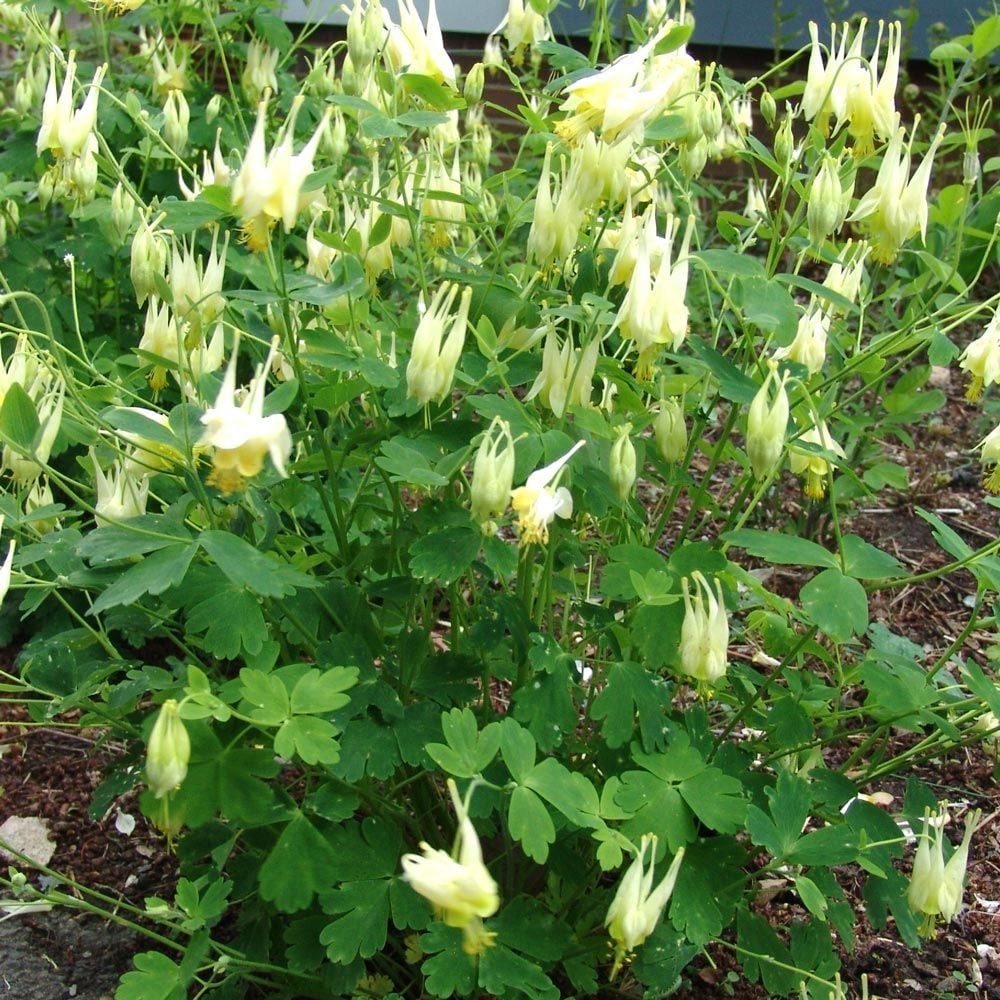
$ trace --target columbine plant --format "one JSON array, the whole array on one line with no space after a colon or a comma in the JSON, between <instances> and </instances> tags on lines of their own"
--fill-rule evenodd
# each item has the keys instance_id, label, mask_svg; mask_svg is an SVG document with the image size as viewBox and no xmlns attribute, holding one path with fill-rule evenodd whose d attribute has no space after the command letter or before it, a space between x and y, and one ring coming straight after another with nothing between
<instances>
[{"instance_id":1,"label":"columbine plant","mask_svg":"<svg viewBox=\"0 0 1000 1000\"><path fill-rule=\"evenodd\" d=\"M28 717L105 728L114 761L91 806L95 823L137 785L141 810L176 852L180 875L173 900L124 900L115 914L158 942L122 981L122 998L254 990L274 996L567 996L664 994L720 948L770 995L837 997L862 883L866 919L916 948L935 922L955 916L978 843L970 831L952 854L923 775L950 752L981 753L1000 712L999 688L982 640L1000 579L995 539L966 540L941 512L921 512L946 557L921 573L858 528L857 506L904 511L914 506L900 455L932 439L946 365L968 373L987 487L1000 491L996 298L983 278L995 261L993 166L976 151L988 128L996 16L935 53L943 91L919 119L897 93L903 73L901 25L814 27L799 56L805 91L779 107L781 63L745 84L687 50L692 27L683 5L651 0L621 32L597 3L589 55L551 40L553 2L512 0L480 59L453 60L434 5L351 0L344 40L324 49L317 30L287 31L276 4L101 3L72 30L25 5L0 4L0 43L10 49L0 166L1 629L19 653L2 686L30 703ZM888 611L916 585L962 570L961 629L911 642ZM899 804L873 794L878 781L905 772L908 792ZM901 873L905 825L921 831L909 882ZM37 882L19 887L42 903L76 899ZM107 903L96 887L74 886L90 911ZM790 905L762 910L759 895L779 888Z\"/></svg>"}]
</instances>

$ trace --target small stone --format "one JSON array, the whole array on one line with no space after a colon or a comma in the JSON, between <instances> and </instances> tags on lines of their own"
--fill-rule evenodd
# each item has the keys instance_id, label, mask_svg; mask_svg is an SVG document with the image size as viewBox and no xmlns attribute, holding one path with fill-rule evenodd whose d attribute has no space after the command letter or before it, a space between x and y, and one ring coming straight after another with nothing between
<instances>
[{"instance_id":1,"label":"small stone","mask_svg":"<svg viewBox=\"0 0 1000 1000\"><path fill-rule=\"evenodd\" d=\"M37 865L46 866L51 859L56 849L56 843L50 838L47 823L39 817L27 817L11 816L0 827L0 840L9 845L11 849L20 853ZM15 863L20 860L0 846L0 856Z\"/></svg>"}]
</instances>

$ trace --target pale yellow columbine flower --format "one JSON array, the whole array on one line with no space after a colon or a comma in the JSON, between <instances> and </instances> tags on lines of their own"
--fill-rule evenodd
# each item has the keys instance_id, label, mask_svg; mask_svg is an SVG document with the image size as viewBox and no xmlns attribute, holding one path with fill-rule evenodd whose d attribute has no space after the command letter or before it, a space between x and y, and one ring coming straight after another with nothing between
<instances>
[{"instance_id":1,"label":"pale yellow columbine flower","mask_svg":"<svg viewBox=\"0 0 1000 1000\"><path fill-rule=\"evenodd\" d=\"M837 23L831 24L831 41L825 61L818 35L818 25L814 22L809 22L809 33L812 40L806 82L801 104L803 115L808 122L814 120L824 136L829 135L829 120L834 111L834 88L846 55L847 31L845 26L838 49L837 44Z\"/></svg>"},{"instance_id":2,"label":"pale yellow columbine flower","mask_svg":"<svg viewBox=\"0 0 1000 1000\"><path fill-rule=\"evenodd\" d=\"M891 137L895 123L895 92L898 80L901 42L901 24L897 21L888 23L886 58L880 75L877 70L886 24L880 20L874 54L869 62L860 55L867 20L863 18L835 85L835 90L838 118L838 128L846 121L849 134L855 139L854 156L870 155L874 150L874 135L885 141Z\"/></svg>"},{"instance_id":3,"label":"pale yellow columbine flower","mask_svg":"<svg viewBox=\"0 0 1000 1000\"><path fill-rule=\"evenodd\" d=\"M313 170L313 161L330 113L329 109L306 144L297 154L293 152L295 122L304 101L300 94L295 98L278 140L268 153L265 138L267 111L267 100L260 102L257 120L247 148L243 163L232 185L233 203L241 216L244 240L251 250L262 251L269 245L271 230L277 221L282 221L286 233L291 231L302 208L314 199L314 193L302 193L302 186Z\"/></svg>"},{"instance_id":4,"label":"pale yellow columbine flower","mask_svg":"<svg viewBox=\"0 0 1000 1000\"><path fill-rule=\"evenodd\" d=\"M913 864L911 879L907 894L907 900L911 910L926 917L919 933L924 937L933 937L938 916L945 923L950 922L961 908L971 839L981 814L978 810L967 817L963 841L945 864L943 848L945 838L943 829L948 814L942 810L931 822L930 810L925 810L922 831ZM928 831L933 825L933 833Z\"/></svg>"},{"instance_id":5,"label":"pale yellow columbine flower","mask_svg":"<svg viewBox=\"0 0 1000 1000\"><path fill-rule=\"evenodd\" d=\"M592 385L600 350L601 338L596 336L582 349L574 348L571 333L560 346L556 330L549 326L544 344L541 370L524 399L529 401L536 397L558 417L562 417L567 406L589 406L592 393Z\"/></svg>"},{"instance_id":6,"label":"pale yellow columbine flower","mask_svg":"<svg viewBox=\"0 0 1000 1000\"><path fill-rule=\"evenodd\" d=\"M816 374L822 369L826 357L827 341L832 319L831 313L818 302L813 300L798 322L796 335L791 344L775 351L773 357L775 361L786 359L803 365L811 375Z\"/></svg>"},{"instance_id":7,"label":"pale yellow columbine flower","mask_svg":"<svg viewBox=\"0 0 1000 1000\"><path fill-rule=\"evenodd\" d=\"M972 401L980 399L983 389L1000 380L1000 309L994 314L982 335L967 346L959 361L960 368L969 372L972 377L965 397Z\"/></svg>"},{"instance_id":8,"label":"pale yellow columbine flower","mask_svg":"<svg viewBox=\"0 0 1000 1000\"><path fill-rule=\"evenodd\" d=\"M90 0L95 9L107 11L115 15L120 15L124 13L136 10L144 4L146 0Z\"/></svg>"},{"instance_id":9,"label":"pale yellow columbine flower","mask_svg":"<svg viewBox=\"0 0 1000 1000\"><path fill-rule=\"evenodd\" d=\"M680 671L697 681L700 686L711 685L726 673L729 636L729 627L720 581L715 580L715 593L699 570L690 575L696 587L693 598L686 577L681 580L685 610L680 641Z\"/></svg>"},{"instance_id":10,"label":"pale yellow columbine flower","mask_svg":"<svg viewBox=\"0 0 1000 1000\"><path fill-rule=\"evenodd\" d=\"M826 490L827 476L831 466L827 458L814 452L798 449L794 441L790 447L790 464L793 474L800 475L805 473L806 477L804 492L807 497L818 500L824 497ZM797 440L815 445L843 459L846 455L841 447L831 436L825 422L821 420L803 433Z\"/></svg>"},{"instance_id":11,"label":"pale yellow columbine flower","mask_svg":"<svg viewBox=\"0 0 1000 1000\"><path fill-rule=\"evenodd\" d=\"M177 700L169 699L162 704L150 734L146 760L146 773L147 781L156 798L160 799L176 790L186 778L191 748L190 739L185 726L179 715L179 706Z\"/></svg>"},{"instance_id":12,"label":"pale yellow columbine flower","mask_svg":"<svg viewBox=\"0 0 1000 1000\"><path fill-rule=\"evenodd\" d=\"M858 297L865 274L865 261L871 249L866 242L855 243L849 239L837 260L832 263L823 284L824 288L839 295L853 303L857 303ZM826 309L833 314L846 312L846 307L828 300Z\"/></svg>"},{"instance_id":13,"label":"pale yellow columbine flower","mask_svg":"<svg viewBox=\"0 0 1000 1000\"><path fill-rule=\"evenodd\" d=\"M287 476L285 466L291 451L292 441L284 416L280 414L262 415L267 375L277 347L277 338L272 342L270 352L265 362L258 369L240 405L236 404L236 366L239 343L237 338L215 405L204 413L200 420L206 427L199 444L214 448L213 469L207 482L227 494L243 489L246 479L258 474L263 467L264 456L269 455L278 475Z\"/></svg>"},{"instance_id":14,"label":"pale yellow columbine flower","mask_svg":"<svg viewBox=\"0 0 1000 1000\"><path fill-rule=\"evenodd\" d=\"M470 489L472 517L483 527L484 532L495 533L496 527L492 520L493 516L501 515L506 509L510 500L515 466L515 451L509 423L495 416L483 437L475 459Z\"/></svg>"},{"instance_id":15,"label":"pale yellow columbine flower","mask_svg":"<svg viewBox=\"0 0 1000 1000\"><path fill-rule=\"evenodd\" d=\"M462 292L457 312L452 316L451 311L459 291L458 283L445 282L437 290L428 308L423 312L414 335L410 358L406 369L407 395L426 405L433 401L442 403L450 391L456 367L464 345L472 292L469 286Z\"/></svg>"},{"instance_id":16,"label":"pale yellow columbine flower","mask_svg":"<svg viewBox=\"0 0 1000 1000\"><path fill-rule=\"evenodd\" d=\"M623 877L607 913L605 924L614 943L614 963L610 978L614 979L622 965L656 928L674 888L685 852L683 847L679 848L664 877L654 890L653 883L657 837L652 834L644 834L635 858ZM651 847L651 854L648 869L645 864L645 854Z\"/></svg>"},{"instance_id":17,"label":"pale yellow columbine flower","mask_svg":"<svg viewBox=\"0 0 1000 1000\"><path fill-rule=\"evenodd\" d=\"M218 244L218 228L213 231L212 245L207 259L197 253L194 237L190 242L174 239L167 272L167 280L171 290L172 306L177 319L189 324L184 333L185 346L190 349L196 346L207 330L219 320L226 304L222 291L224 280L229 237L227 233L220 248Z\"/></svg>"},{"instance_id":18,"label":"pale yellow columbine flower","mask_svg":"<svg viewBox=\"0 0 1000 1000\"><path fill-rule=\"evenodd\" d=\"M251 104L256 103L265 97L276 93L278 89L276 69L280 54L278 50L271 47L261 40L254 38L248 43L246 62L241 78L241 85L245 96Z\"/></svg>"},{"instance_id":19,"label":"pale yellow columbine flower","mask_svg":"<svg viewBox=\"0 0 1000 1000\"><path fill-rule=\"evenodd\" d=\"M981 462L984 466L992 463L994 467L990 475L986 477L984 484L986 489L993 493L1000 493L1000 424L981 442Z\"/></svg>"},{"instance_id":20,"label":"pale yellow columbine flower","mask_svg":"<svg viewBox=\"0 0 1000 1000\"><path fill-rule=\"evenodd\" d=\"M785 389L785 384L788 378L787 370L779 379L776 362L771 361L766 379L752 401L748 415L746 449L754 476L758 480L763 480L777 465L784 449L789 413L789 403ZM776 386L773 401L771 397L772 386Z\"/></svg>"},{"instance_id":21,"label":"pale yellow columbine flower","mask_svg":"<svg viewBox=\"0 0 1000 1000\"><path fill-rule=\"evenodd\" d=\"M456 72L454 64L446 50L434 0L430 0L426 27L412 0L398 0L399 26L391 25L386 52L395 71L405 71L430 77L440 83L456 88Z\"/></svg>"},{"instance_id":22,"label":"pale yellow columbine flower","mask_svg":"<svg viewBox=\"0 0 1000 1000\"><path fill-rule=\"evenodd\" d=\"M6 557L0 567L0 606L1 608L10 588L12 577L12 566L15 550L15 542L12 538L9 545ZM3 515L0 515L0 531L1 533L5 519Z\"/></svg>"},{"instance_id":23,"label":"pale yellow columbine flower","mask_svg":"<svg viewBox=\"0 0 1000 1000\"><path fill-rule=\"evenodd\" d=\"M884 264L892 263L904 243L919 232L922 242L925 236L928 218L927 194L934 155L944 135L943 127L936 134L919 166L910 178L911 153L913 138L904 146L904 128L897 126L886 149L873 188L862 196L848 221L862 221L867 232L873 258Z\"/></svg>"},{"instance_id":24,"label":"pale yellow columbine flower","mask_svg":"<svg viewBox=\"0 0 1000 1000\"><path fill-rule=\"evenodd\" d=\"M555 132L567 142L574 143L580 141L586 133L600 131L605 142L613 143L641 127L658 109L663 98L660 89L653 87L645 88L647 61L652 45L648 42L640 48L620 57L601 70L568 84L565 89L565 97L561 108L567 115L555 125Z\"/></svg>"},{"instance_id":25,"label":"pale yellow columbine flower","mask_svg":"<svg viewBox=\"0 0 1000 1000\"><path fill-rule=\"evenodd\" d=\"M451 854L439 849L435 849L425 842L419 844L423 854L407 854L402 857L403 879L418 893L431 902L437 918L449 926L461 929L463 933L463 948L470 955L479 954L493 944L494 934L485 930L482 920L494 914L499 907L498 887L484 863L479 838L468 814L468 803L460 800L454 780L448 779L448 788L458 819L458 830Z\"/></svg>"},{"instance_id":26,"label":"pale yellow columbine flower","mask_svg":"<svg viewBox=\"0 0 1000 1000\"><path fill-rule=\"evenodd\" d=\"M42 121L36 143L37 153L47 149L58 159L68 160L80 157L83 153L96 124L100 86L107 71L107 63L98 67L80 109L75 109L76 53L71 51L68 58L62 87L57 94L55 56L51 54L49 77L42 109Z\"/></svg>"},{"instance_id":27,"label":"pale yellow columbine flower","mask_svg":"<svg viewBox=\"0 0 1000 1000\"><path fill-rule=\"evenodd\" d=\"M531 473L524 486L513 490L511 497L511 506L518 517L518 532L520 545L546 544L549 536L549 525L556 516L565 519L572 516L573 502L570 492L564 487L553 488L551 484L556 481L563 468L577 451L584 446L585 441L580 440L564 455L552 463Z\"/></svg>"},{"instance_id":28,"label":"pale yellow columbine flower","mask_svg":"<svg viewBox=\"0 0 1000 1000\"><path fill-rule=\"evenodd\" d=\"M657 351L664 345L675 351L681 346L688 332L688 309L685 302L689 272L689 255L695 217L689 216L675 256L674 247L681 224L678 218L668 215L664 237L657 237L654 213L649 213L639 237L635 263L628 287L616 318L616 324L623 337L634 341L638 352L636 376L642 379L650 377ZM659 258L654 267L653 256L657 249Z\"/></svg>"},{"instance_id":29,"label":"pale yellow columbine flower","mask_svg":"<svg viewBox=\"0 0 1000 1000\"><path fill-rule=\"evenodd\" d=\"M149 479L142 475L136 476L127 462L117 461L107 474L101 468L92 449L90 455L94 468L96 493L95 516L98 525L108 525L139 516L145 513L149 490Z\"/></svg>"},{"instance_id":30,"label":"pale yellow columbine flower","mask_svg":"<svg viewBox=\"0 0 1000 1000\"><path fill-rule=\"evenodd\" d=\"M508 47L513 55L514 64L518 66L523 59L523 49L533 48L536 43L549 39L551 35L547 21L530 3L526 4L523 0L509 0L507 15L495 31L504 31Z\"/></svg>"}]
</instances>

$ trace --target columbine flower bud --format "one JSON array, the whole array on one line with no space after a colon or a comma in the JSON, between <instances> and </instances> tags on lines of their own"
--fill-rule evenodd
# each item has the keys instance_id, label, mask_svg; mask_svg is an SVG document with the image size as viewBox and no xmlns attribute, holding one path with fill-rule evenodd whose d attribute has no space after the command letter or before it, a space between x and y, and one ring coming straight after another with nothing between
<instances>
[{"instance_id":1,"label":"columbine flower bud","mask_svg":"<svg viewBox=\"0 0 1000 1000\"><path fill-rule=\"evenodd\" d=\"M723 118L721 104L712 84L716 64L712 63L706 68L704 84L697 101L697 110L700 132L707 140L712 141L721 133L723 126Z\"/></svg>"},{"instance_id":2,"label":"columbine flower bud","mask_svg":"<svg viewBox=\"0 0 1000 1000\"><path fill-rule=\"evenodd\" d=\"M498 886L483 862L481 845L476 831L468 815L468 801L461 802L454 780L448 779L448 788L458 819L458 834L451 854L421 841L422 855L410 854L402 856L403 878L418 893L430 901L438 919L448 925L463 930L463 949L470 955L479 954L492 944L495 935L485 930L482 920L494 914L499 907Z\"/></svg>"},{"instance_id":3,"label":"columbine flower bud","mask_svg":"<svg viewBox=\"0 0 1000 1000\"><path fill-rule=\"evenodd\" d=\"M162 705L151 732L147 749L146 768L147 781L156 798L161 799L179 788L186 776L190 757L190 739L185 726L179 715L179 706L177 700L169 699Z\"/></svg>"},{"instance_id":4,"label":"columbine flower bud","mask_svg":"<svg viewBox=\"0 0 1000 1000\"><path fill-rule=\"evenodd\" d=\"M472 67L467 74L463 90L463 95L466 101L470 106L478 103L481 99L483 94L485 82L485 68L482 62L477 62Z\"/></svg>"},{"instance_id":5,"label":"columbine flower bud","mask_svg":"<svg viewBox=\"0 0 1000 1000\"><path fill-rule=\"evenodd\" d=\"M959 361L960 368L969 372L972 377L965 397L973 402L981 397L983 389L1000 380L1000 308L994 314L982 335L967 346Z\"/></svg>"},{"instance_id":6,"label":"columbine flower bud","mask_svg":"<svg viewBox=\"0 0 1000 1000\"><path fill-rule=\"evenodd\" d=\"M967 149L963 155L963 183L970 187L974 187L978 181L981 175L981 165L978 150L974 149Z\"/></svg>"},{"instance_id":7,"label":"columbine flower bud","mask_svg":"<svg viewBox=\"0 0 1000 1000\"><path fill-rule=\"evenodd\" d=\"M136 205L134 200L120 182L115 188L111 196L110 219L112 233L115 241L119 246L123 244L130 231L134 220Z\"/></svg>"},{"instance_id":8,"label":"columbine flower bud","mask_svg":"<svg viewBox=\"0 0 1000 1000\"><path fill-rule=\"evenodd\" d=\"M620 502L624 503L631 493L636 480L637 472L637 460L636 451L630 437L631 424L626 424L621 430L611 449L609 461L610 476L617 497Z\"/></svg>"},{"instance_id":9,"label":"columbine flower bud","mask_svg":"<svg viewBox=\"0 0 1000 1000\"><path fill-rule=\"evenodd\" d=\"M472 288L468 286L462 293L458 310L454 316L449 315L460 287L455 283L446 282L438 288L430 304L421 317L416 330L406 371L408 395L415 398L424 406L433 401L442 402L450 391L456 367L464 345Z\"/></svg>"},{"instance_id":10,"label":"columbine flower bud","mask_svg":"<svg viewBox=\"0 0 1000 1000\"><path fill-rule=\"evenodd\" d=\"M515 452L509 424L496 416L483 436L474 464L471 486L471 510L473 518L487 531L493 526L492 517L503 514L510 501L515 465Z\"/></svg>"},{"instance_id":11,"label":"columbine flower bud","mask_svg":"<svg viewBox=\"0 0 1000 1000\"><path fill-rule=\"evenodd\" d=\"M676 463L683 461L687 452L688 438L682 401L675 398L661 400L658 413L653 424L654 436L659 453L666 462Z\"/></svg>"},{"instance_id":12,"label":"columbine flower bud","mask_svg":"<svg viewBox=\"0 0 1000 1000\"><path fill-rule=\"evenodd\" d=\"M746 449L755 478L761 480L771 473L780 460L784 448L789 412L789 405L785 387L788 376L787 370L779 380L775 363L771 362L767 377L751 403L748 419ZM776 382L777 388L774 400L770 401L771 384Z\"/></svg>"},{"instance_id":13,"label":"columbine flower bud","mask_svg":"<svg viewBox=\"0 0 1000 1000\"><path fill-rule=\"evenodd\" d=\"M174 89L168 93L164 108L164 137L173 150L178 154L182 154L187 144L190 118L190 112L188 104L182 90Z\"/></svg>"},{"instance_id":14,"label":"columbine flower bud","mask_svg":"<svg viewBox=\"0 0 1000 1000\"><path fill-rule=\"evenodd\" d=\"M777 103L770 91L764 90L759 101L759 106L762 116L769 127L773 126L777 112Z\"/></svg>"},{"instance_id":15,"label":"columbine flower bud","mask_svg":"<svg viewBox=\"0 0 1000 1000\"><path fill-rule=\"evenodd\" d=\"M702 173L708 160L709 148L708 142L703 137L692 143L686 143L681 146L678 155L678 166L685 178L689 180L695 179Z\"/></svg>"},{"instance_id":16,"label":"columbine flower bud","mask_svg":"<svg viewBox=\"0 0 1000 1000\"><path fill-rule=\"evenodd\" d=\"M690 575L696 586L695 595L691 595L687 577L682 580L682 586L685 609L680 642L680 669L683 674L693 678L702 686L711 685L726 673L729 629L720 581L715 580L715 594L699 570Z\"/></svg>"},{"instance_id":17,"label":"columbine flower bud","mask_svg":"<svg viewBox=\"0 0 1000 1000\"><path fill-rule=\"evenodd\" d=\"M933 937L937 918L949 923L961 909L968 855L971 839L980 815L979 810L968 816L962 842L945 865L943 856L945 812L938 813L933 822L933 833L928 833L931 822L930 811L925 809L922 832L913 864L911 879L907 894L907 901L913 911L924 915L925 919L920 931L922 937Z\"/></svg>"},{"instance_id":18,"label":"columbine flower bud","mask_svg":"<svg viewBox=\"0 0 1000 1000\"><path fill-rule=\"evenodd\" d=\"M789 107L775 134L774 143L774 155L777 162L782 168L787 170L794 158L795 142L792 128L793 114Z\"/></svg>"},{"instance_id":19,"label":"columbine flower bud","mask_svg":"<svg viewBox=\"0 0 1000 1000\"><path fill-rule=\"evenodd\" d=\"M211 124L219 115L223 108L223 97L219 94L214 94L207 103L205 113L205 120L206 124Z\"/></svg>"},{"instance_id":20,"label":"columbine flower bud","mask_svg":"<svg viewBox=\"0 0 1000 1000\"><path fill-rule=\"evenodd\" d=\"M581 439L567 453L549 465L530 473L525 485L512 491L511 507L518 516L518 526L519 544L547 544L549 534L548 526L556 516L566 519L572 516L573 502L570 492L564 487L553 488L550 484L557 481L562 470L572 457L585 443Z\"/></svg>"},{"instance_id":21,"label":"columbine flower bud","mask_svg":"<svg viewBox=\"0 0 1000 1000\"><path fill-rule=\"evenodd\" d=\"M130 270L130 275L136 295L138 305L142 306L149 295L155 294L157 290L156 277L164 278L168 253L168 248L165 236L157 228L159 219L150 224L147 217L143 216L132 242Z\"/></svg>"},{"instance_id":22,"label":"columbine flower bud","mask_svg":"<svg viewBox=\"0 0 1000 1000\"><path fill-rule=\"evenodd\" d=\"M843 223L846 212L842 211L844 190L839 177L839 161L828 154L824 154L821 166L808 192L807 209L807 221L811 244L815 247L821 246L825 239L839 230Z\"/></svg>"},{"instance_id":23,"label":"columbine flower bud","mask_svg":"<svg viewBox=\"0 0 1000 1000\"><path fill-rule=\"evenodd\" d=\"M605 923L614 944L614 963L610 979L615 978L622 965L656 928L674 888L685 851L683 847L678 850L664 877L654 890L653 883L657 836L646 833L641 839L639 851L621 881L606 916ZM648 870L645 864L645 854L650 847L651 853Z\"/></svg>"}]
</instances>

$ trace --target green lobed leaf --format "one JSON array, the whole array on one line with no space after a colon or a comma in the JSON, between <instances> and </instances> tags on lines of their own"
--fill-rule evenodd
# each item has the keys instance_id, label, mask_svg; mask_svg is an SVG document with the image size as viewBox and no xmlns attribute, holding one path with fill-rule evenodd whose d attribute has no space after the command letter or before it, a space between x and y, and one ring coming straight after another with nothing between
<instances>
[{"instance_id":1,"label":"green lobed leaf","mask_svg":"<svg viewBox=\"0 0 1000 1000\"><path fill-rule=\"evenodd\" d=\"M250 713L252 718L264 725L278 725L288 718L290 710L289 696L286 688L278 676L249 668L242 668L239 675L241 683L241 697L253 707Z\"/></svg>"},{"instance_id":2,"label":"green lobed leaf","mask_svg":"<svg viewBox=\"0 0 1000 1000\"><path fill-rule=\"evenodd\" d=\"M310 716L295 716L282 723L274 738L274 750L280 756L290 760L295 755L307 764L336 764L340 758L340 747L337 737L340 730L328 721Z\"/></svg>"},{"instance_id":3,"label":"green lobed leaf","mask_svg":"<svg viewBox=\"0 0 1000 1000\"><path fill-rule=\"evenodd\" d=\"M801 838L803 827L810 815L811 795L808 784L803 778L785 769L778 771L777 784L764 790L768 800L768 815L752 804L748 810L746 828L753 843L764 848L777 860L786 858Z\"/></svg>"},{"instance_id":4,"label":"green lobed leaf","mask_svg":"<svg viewBox=\"0 0 1000 1000\"><path fill-rule=\"evenodd\" d=\"M515 782L522 783L534 765L537 749L535 740L531 733L509 716L501 721L500 750L505 763Z\"/></svg>"},{"instance_id":5,"label":"green lobed leaf","mask_svg":"<svg viewBox=\"0 0 1000 1000\"><path fill-rule=\"evenodd\" d=\"M90 610L91 614L97 615L111 608L123 605L130 605L146 594L159 595L172 586L178 586L182 583L197 549L196 544L171 545L146 556L143 560L125 571L94 602Z\"/></svg>"},{"instance_id":6,"label":"green lobed leaf","mask_svg":"<svg viewBox=\"0 0 1000 1000\"><path fill-rule=\"evenodd\" d=\"M868 599L864 588L858 581L846 576L838 569L826 569L811 580L802 588L799 595L804 611L815 625L836 642L847 642L852 636L863 634L868 627L869 618Z\"/></svg>"},{"instance_id":7,"label":"green lobed leaf","mask_svg":"<svg viewBox=\"0 0 1000 1000\"><path fill-rule=\"evenodd\" d=\"M548 976L534 963L500 944L485 950L479 959L478 981L480 986L489 996L500 997L525 996L533 1000L558 1000L560 992Z\"/></svg>"},{"instance_id":8,"label":"green lobed leaf","mask_svg":"<svg viewBox=\"0 0 1000 1000\"><path fill-rule=\"evenodd\" d=\"M452 583L467 571L477 556L482 542L482 534L477 528L471 525L450 527L417 539L411 547L410 570L416 578L429 582Z\"/></svg>"},{"instance_id":9,"label":"green lobed leaf","mask_svg":"<svg viewBox=\"0 0 1000 1000\"><path fill-rule=\"evenodd\" d=\"M800 314L788 290L780 283L760 277L744 277L737 279L734 285L734 299L741 309L744 320L758 327L765 333L775 335L775 345L786 346L795 336Z\"/></svg>"},{"instance_id":10,"label":"green lobed leaf","mask_svg":"<svg viewBox=\"0 0 1000 1000\"><path fill-rule=\"evenodd\" d=\"M261 899L273 903L280 912L293 913L306 908L316 894L328 888L331 881L330 871L338 859L331 845L301 812L286 825L277 842L261 866L258 877Z\"/></svg>"},{"instance_id":11,"label":"green lobed leaf","mask_svg":"<svg viewBox=\"0 0 1000 1000\"><path fill-rule=\"evenodd\" d=\"M443 769L458 777L472 777L480 773L491 763L500 747L501 731L499 723L489 723L480 734L475 714L468 708L461 709L455 708L441 715L441 727L448 744L430 743L426 748L429 755Z\"/></svg>"},{"instance_id":12,"label":"green lobed leaf","mask_svg":"<svg viewBox=\"0 0 1000 1000\"><path fill-rule=\"evenodd\" d=\"M161 952L143 952L134 956L133 963L136 971L129 972L124 975L115 993L116 1000L183 1000L187 995L187 979L183 976L181 967Z\"/></svg>"},{"instance_id":13,"label":"green lobed leaf","mask_svg":"<svg viewBox=\"0 0 1000 1000\"><path fill-rule=\"evenodd\" d=\"M814 542L798 536L755 529L742 529L726 533L723 537L727 543L746 550L749 554L776 564L835 568L839 565L836 555Z\"/></svg>"},{"instance_id":14,"label":"green lobed leaf","mask_svg":"<svg viewBox=\"0 0 1000 1000\"><path fill-rule=\"evenodd\" d=\"M741 828L747 813L748 804L744 798L742 785L738 779L723 772L717 768L708 766L699 774L680 783L679 790L684 800L701 822L708 827L721 833L732 833Z\"/></svg>"},{"instance_id":15,"label":"green lobed leaf","mask_svg":"<svg viewBox=\"0 0 1000 1000\"><path fill-rule=\"evenodd\" d=\"M669 691L660 679L633 661L611 664L604 687L594 699L590 709L590 716L596 721L603 721L601 733L610 748L624 746L635 737L637 725L644 751L652 752L662 748L665 742L664 725L664 714L669 705Z\"/></svg>"},{"instance_id":16,"label":"green lobed leaf","mask_svg":"<svg viewBox=\"0 0 1000 1000\"><path fill-rule=\"evenodd\" d=\"M577 826L591 828L603 826L603 822L600 818L600 806L598 794L591 782L579 772L571 772L555 758L550 757L543 760L535 766L525 780L524 785L536 792Z\"/></svg>"},{"instance_id":17,"label":"green lobed leaf","mask_svg":"<svg viewBox=\"0 0 1000 1000\"><path fill-rule=\"evenodd\" d=\"M555 828L547 809L538 796L527 787L517 786L512 793L508 810L508 825L511 836L521 844L527 856L542 865L547 859L550 845L555 842L556 836Z\"/></svg>"},{"instance_id":18,"label":"green lobed leaf","mask_svg":"<svg viewBox=\"0 0 1000 1000\"><path fill-rule=\"evenodd\" d=\"M263 596L274 597L284 597L290 595L299 587L312 587L316 582L310 577L261 552L247 541L229 532L214 530L205 530L199 537L199 543L231 582Z\"/></svg>"},{"instance_id":19,"label":"green lobed leaf","mask_svg":"<svg viewBox=\"0 0 1000 1000\"><path fill-rule=\"evenodd\" d=\"M471 993L476 983L476 967L463 950L463 937L460 930L435 922L428 932L420 936L420 946L428 956L420 966L424 977L423 988L432 996L438 997L465 996Z\"/></svg>"},{"instance_id":20,"label":"green lobed leaf","mask_svg":"<svg viewBox=\"0 0 1000 1000\"><path fill-rule=\"evenodd\" d=\"M722 933L724 927L729 926L734 911L742 897L746 881L744 869L748 859L745 852L731 836L703 838L688 845L671 900L669 914L671 922L681 930L692 944L702 946Z\"/></svg>"},{"instance_id":21,"label":"green lobed leaf","mask_svg":"<svg viewBox=\"0 0 1000 1000\"><path fill-rule=\"evenodd\" d=\"M389 914L389 879L373 879L347 883L323 897L323 907L327 912L346 914L325 927L320 936L320 942L326 946L327 957L334 962L346 965L357 957L368 958L378 953L385 946Z\"/></svg>"},{"instance_id":22,"label":"green lobed leaf","mask_svg":"<svg viewBox=\"0 0 1000 1000\"><path fill-rule=\"evenodd\" d=\"M217 592L189 608L187 625L194 635L202 634L199 646L220 659L237 659L243 651L250 654L258 653L270 635L259 604L255 596L234 583L223 580Z\"/></svg>"},{"instance_id":23,"label":"green lobed leaf","mask_svg":"<svg viewBox=\"0 0 1000 1000\"><path fill-rule=\"evenodd\" d=\"M322 714L340 709L350 703L350 697L343 693L356 685L360 673L357 667L334 666L323 670L311 669L300 677L292 690L290 700L290 709L293 714Z\"/></svg>"},{"instance_id":24,"label":"green lobed leaf","mask_svg":"<svg viewBox=\"0 0 1000 1000\"><path fill-rule=\"evenodd\" d=\"M76 553L93 565L133 557L191 540L191 534L183 525L165 515L148 514L130 520L128 526L114 525L101 526L87 535L76 547Z\"/></svg>"}]
</instances>

